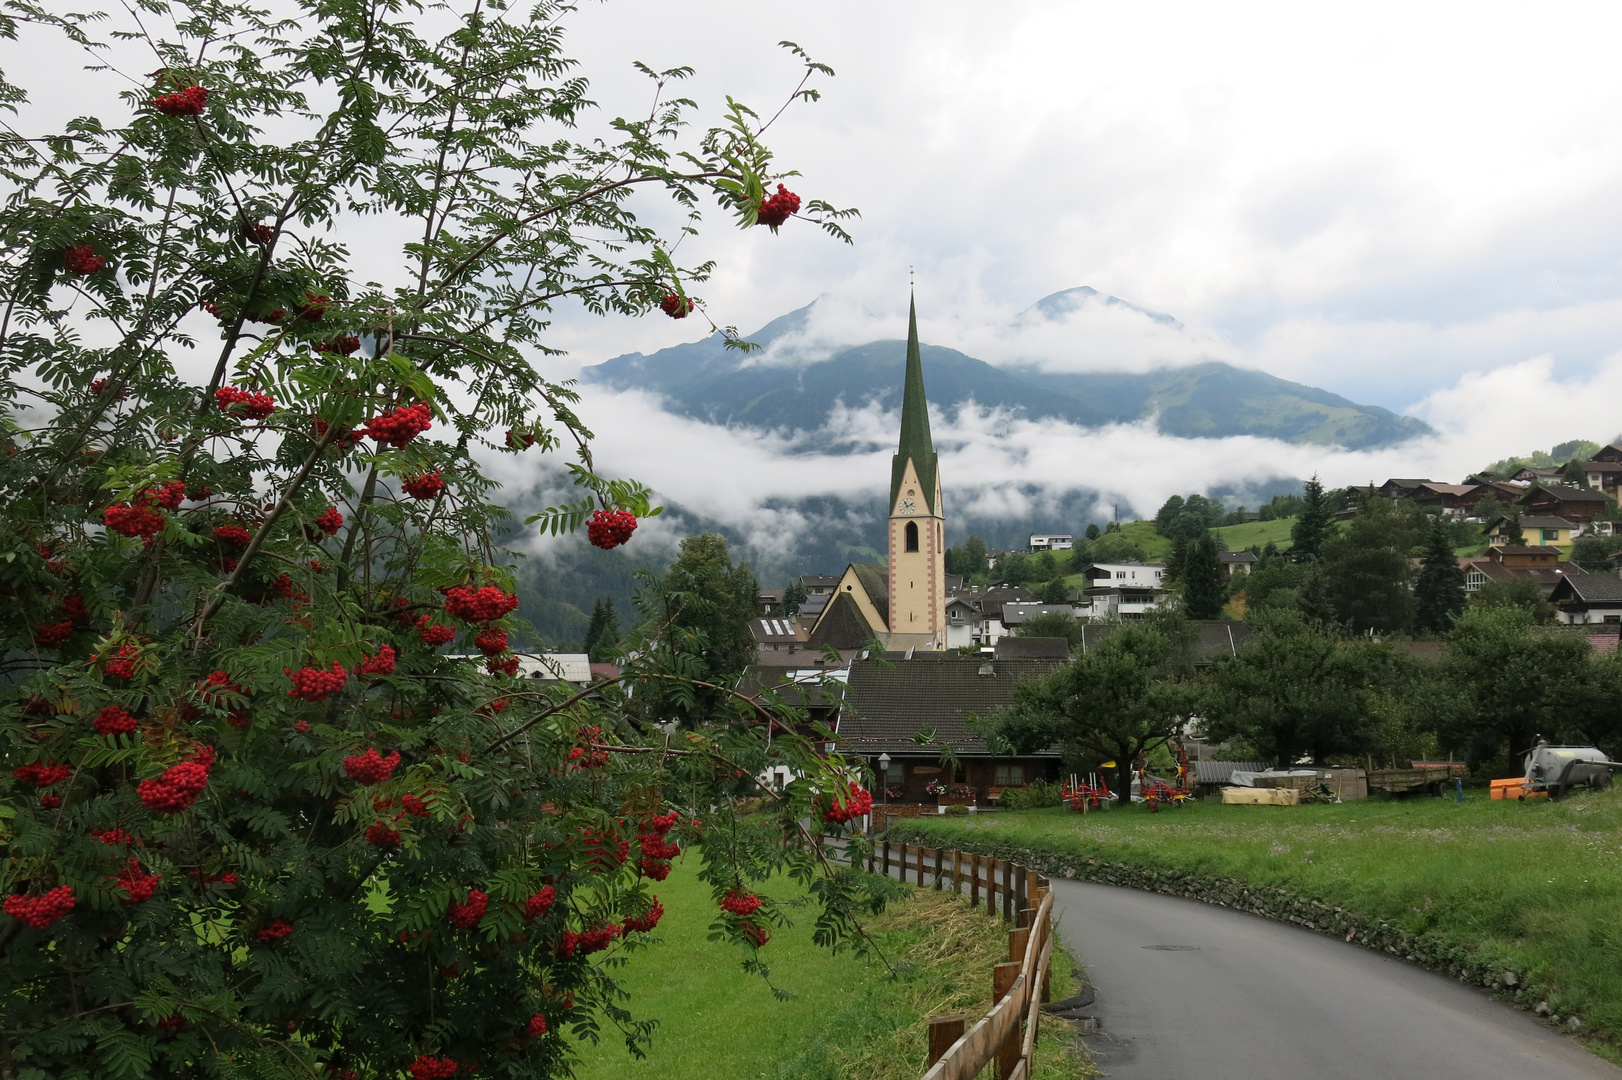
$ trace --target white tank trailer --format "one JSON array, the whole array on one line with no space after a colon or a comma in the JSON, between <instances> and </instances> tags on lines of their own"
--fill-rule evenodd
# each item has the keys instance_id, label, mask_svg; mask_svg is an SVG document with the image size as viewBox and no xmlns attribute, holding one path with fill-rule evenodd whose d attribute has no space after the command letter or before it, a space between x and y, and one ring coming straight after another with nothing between
<instances>
[{"instance_id":1,"label":"white tank trailer","mask_svg":"<svg viewBox=\"0 0 1622 1080\"><path fill-rule=\"evenodd\" d=\"M1585 787L1594 790L1605 790L1612 786L1614 770L1622 770L1622 762L1611 761L1605 753L1595 747L1551 746L1542 739L1525 756L1524 790L1547 792L1550 798L1559 799L1574 788Z\"/></svg>"}]
</instances>

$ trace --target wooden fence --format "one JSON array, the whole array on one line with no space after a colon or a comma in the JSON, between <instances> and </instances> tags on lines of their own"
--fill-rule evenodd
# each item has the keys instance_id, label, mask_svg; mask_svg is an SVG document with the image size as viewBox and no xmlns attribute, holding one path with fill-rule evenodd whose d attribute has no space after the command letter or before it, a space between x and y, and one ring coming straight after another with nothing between
<instances>
[{"instance_id":1,"label":"wooden fence","mask_svg":"<svg viewBox=\"0 0 1622 1080\"><path fill-rule=\"evenodd\" d=\"M995 1059L999 1080L1028 1080L1040 1016L1039 1004L1049 1000L1050 967L1053 949L1052 924L1053 897L1048 879L1019 865L977 854L882 842L876 846L866 868L889 876L893 869L904 884L911 877L920 887L951 888L961 895L966 888L971 905L978 906L983 899L989 913L1000 916L1015 927L1009 932L1009 960L993 969L993 1007L970 1027L968 1013L932 1017L929 1030L928 1069L922 1080L973 1080Z\"/></svg>"}]
</instances>

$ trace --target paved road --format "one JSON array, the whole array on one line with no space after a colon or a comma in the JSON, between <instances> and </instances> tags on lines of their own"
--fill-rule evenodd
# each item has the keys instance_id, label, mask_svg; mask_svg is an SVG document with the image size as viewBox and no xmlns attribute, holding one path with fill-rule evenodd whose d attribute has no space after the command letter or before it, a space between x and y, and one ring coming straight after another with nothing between
<instances>
[{"instance_id":1,"label":"paved road","mask_svg":"<svg viewBox=\"0 0 1622 1080\"><path fill-rule=\"evenodd\" d=\"M1053 881L1056 908L1066 943L1085 966L1097 999L1088 1011L1099 1018L1100 1031L1086 1040L1105 1075L1116 1080L1381 1080L1400 1077L1433 1080L1526 1080L1556 1078L1622 1080L1622 1071L1590 1054L1581 1045L1538 1024L1526 1015L1456 982L1396 959L1319 934L1213 905L1150 893L1061 879Z\"/></svg>"}]
</instances>

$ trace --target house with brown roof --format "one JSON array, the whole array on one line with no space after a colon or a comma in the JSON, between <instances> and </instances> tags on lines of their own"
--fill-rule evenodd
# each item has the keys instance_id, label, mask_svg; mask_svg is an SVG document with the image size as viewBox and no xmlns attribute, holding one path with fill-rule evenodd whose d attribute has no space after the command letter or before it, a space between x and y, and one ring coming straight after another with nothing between
<instances>
[{"instance_id":1,"label":"house with brown roof","mask_svg":"<svg viewBox=\"0 0 1622 1080\"><path fill-rule=\"evenodd\" d=\"M1010 629L1004 620L1006 606L1012 604L1030 604L1036 601L1035 593L1023 587L997 583L982 590L978 587L960 591L947 600L947 648L995 645Z\"/></svg>"},{"instance_id":2,"label":"house with brown roof","mask_svg":"<svg viewBox=\"0 0 1622 1080\"><path fill-rule=\"evenodd\" d=\"M1504 545L1490 548L1487 557L1468 560L1466 591L1479 591L1487 582L1515 580L1521 578L1532 580L1541 586L1546 598L1558 583L1566 578L1589 576L1577 564L1559 562L1560 549L1552 546L1542 547Z\"/></svg>"},{"instance_id":3,"label":"house with brown roof","mask_svg":"<svg viewBox=\"0 0 1622 1080\"><path fill-rule=\"evenodd\" d=\"M1590 488L1544 482L1532 484L1531 488L1518 502L1525 514L1560 517L1579 524L1593 521L1605 511L1612 501L1604 492Z\"/></svg>"},{"instance_id":4,"label":"house with brown roof","mask_svg":"<svg viewBox=\"0 0 1622 1080\"><path fill-rule=\"evenodd\" d=\"M1532 515L1519 518L1523 546L1534 547L1570 547L1578 525L1561 517ZM1508 534L1513 531L1515 519L1500 516L1487 523L1484 530L1490 546L1506 546L1509 542Z\"/></svg>"},{"instance_id":5,"label":"house with brown roof","mask_svg":"<svg viewBox=\"0 0 1622 1080\"><path fill-rule=\"evenodd\" d=\"M1440 508L1448 517L1463 517L1471 506L1467 499L1474 494L1477 484L1452 485L1427 482L1415 486L1409 494L1412 501L1419 506Z\"/></svg>"},{"instance_id":6,"label":"house with brown roof","mask_svg":"<svg viewBox=\"0 0 1622 1080\"><path fill-rule=\"evenodd\" d=\"M978 802L987 803L994 790L1060 776L1059 747L1022 755L993 754L982 735L969 728L970 719L990 720L1012 703L1015 684L1049 674L1067 661L1063 658L916 651L910 654L890 652L853 661L835 731L841 752L868 760L890 802L934 804L938 798L926 789L932 784L973 788ZM947 747L957 756L957 767L942 764L941 753ZM932 741L922 745L914 736L932 732ZM878 767L881 754L889 757L887 773Z\"/></svg>"},{"instance_id":7,"label":"house with brown roof","mask_svg":"<svg viewBox=\"0 0 1622 1080\"><path fill-rule=\"evenodd\" d=\"M806 661L807 634L799 620L785 615L751 619L750 628L756 644L756 663L766 665L801 665Z\"/></svg>"},{"instance_id":8,"label":"house with brown roof","mask_svg":"<svg viewBox=\"0 0 1622 1080\"><path fill-rule=\"evenodd\" d=\"M1547 599L1555 606L1557 621L1568 624L1622 624L1622 578L1612 574L1592 574L1566 577L1555 585Z\"/></svg>"}]
</instances>

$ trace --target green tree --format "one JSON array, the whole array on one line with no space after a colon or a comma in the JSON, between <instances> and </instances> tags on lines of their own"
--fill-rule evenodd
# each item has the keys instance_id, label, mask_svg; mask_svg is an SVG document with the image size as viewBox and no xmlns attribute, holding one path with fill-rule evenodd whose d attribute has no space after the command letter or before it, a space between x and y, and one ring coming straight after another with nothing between
<instances>
[{"instance_id":1,"label":"green tree","mask_svg":"<svg viewBox=\"0 0 1622 1080\"><path fill-rule=\"evenodd\" d=\"M1373 696L1397 682L1401 666L1392 648L1360 641L1342 642L1308 627L1294 613L1282 612L1253 623L1258 630L1233 657L1222 657L1202 681L1199 703L1209 739L1234 742L1283 769L1305 756L1320 764L1333 756L1366 751L1373 720Z\"/></svg>"},{"instance_id":2,"label":"green tree","mask_svg":"<svg viewBox=\"0 0 1622 1080\"><path fill-rule=\"evenodd\" d=\"M1107 532L1098 540L1089 544L1088 551L1089 561L1103 563L1115 563L1141 561L1144 557L1144 551L1138 543L1119 531Z\"/></svg>"},{"instance_id":3,"label":"green tree","mask_svg":"<svg viewBox=\"0 0 1622 1080\"><path fill-rule=\"evenodd\" d=\"M1552 622L1555 614L1552 606L1547 602L1545 589L1539 582L1527 577L1487 580L1476 593L1471 606L1479 608L1512 607L1523 611L1535 621L1541 623Z\"/></svg>"},{"instance_id":4,"label":"green tree","mask_svg":"<svg viewBox=\"0 0 1622 1080\"><path fill-rule=\"evenodd\" d=\"M1459 708L1442 722L1441 735L1449 747L1466 749L1471 765L1490 760L1509 761L1506 776L1516 771L1513 759L1532 746L1539 734L1557 740L1576 693L1589 682L1592 650L1584 638L1539 630L1531 614L1513 605L1468 608L1459 618L1450 634L1445 665L1459 697Z\"/></svg>"},{"instance_id":5,"label":"green tree","mask_svg":"<svg viewBox=\"0 0 1622 1080\"><path fill-rule=\"evenodd\" d=\"M1323 580L1337 620L1358 634L1367 630L1390 632L1407 629L1411 621L1411 606L1409 553L1414 541L1415 519L1393 508L1387 500L1375 497L1364 499L1345 534L1327 541L1321 549Z\"/></svg>"},{"instance_id":6,"label":"green tree","mask_svg":"<svg viewBox=\"0 0 1622 1080\"><path fill-rule=\"evenodd\" d=\"M985 575L988 570L987 547L983 539L972 535L959 547L950 547L945 551L946 572L967 578Z\"/></svg>"},{"instance_id":7,"label":"green tree","mask_svg":"<svg viewBox=\"0 0 1622 1080\"><path fill-rule=\"evenodd\" d=\"M1063 577L1056 577L1044 583L1037 591L1037 597L1040 602L1046 604L1069 604L1071 588Z\"/></svg>"},{"instance_id":8,"label":"green tree","mask_svg":"<svg viewBox=\"0 0 1622 1080\"><path fill-rule=\"evenodd\" d=\"M1507 546L1523 546L1525 542L1524 531L1522 527L1520 511L1516 510L1500 528L1500 534Z\"/></svg>"},{"instance_id":9,"label":"green tree","mask_svg":"<svg viewBox=\"0 0 1622 1080\"><path fill-rule=\"evenodd\" d=\"M758 583L754 572L745 562L733 563L724 537L707 533L683 539L677 558L660 581L644 570L638 600L644 624L633 642L633 650L644 649L668 658L668 665L712 686L698 689L680 686L639 694L637 713L652 724L674 720L689 728L715 721L732 709L730 694L714 687L731 687L756 656L756 645L749 623L757 617Z\"/></svg>"},{"instance_id":10,"label":"green tree","mask_svg":"<svg viewBox=\"0 0 1622 1080\"><path fill-rule=\"evenodd\" d=\"M1123 624L1086 653L1050 675L1014 686L1014 701L998 728L1019 753L1060 743L1068 760L1116 761L1115 788L1125 798L1138 754L1170 742L1190 707L1178 664L1185 650L1176 632L1157 625Z\"/></svg>"},{"instance_id":11,"label":"green tree","mask_svg":"<svg viewBox=\"0 0 1622 1080\"><path fill-rule=\"evenodd\" d=\"M1047 612L1027 621L1019 627L1016 636L1024 638L1064 638L1073 650L1081 641L1083 622L1063 612Z\"/></svg>"},{"instance_id":12,"label":"green tree","mask_svg":"<svg viewBox=\"0 0 1622 1080\"><path fill-rule=\"evenodd\" d=\"M1039 567L1035 560L1025 553L1012 552L1004 555L996 561L991 572L992 579L1016 586L1024 586L1040 579L1038 571Z\"/></svg>"},{"instance_id":13,"label":"green tree","mask_svg":"<svg viewBox=\"0 0 1622 1080\"><path fill-rule=\"evenodd\" d=\"M1190 544L1183 565L1181 580L1184 613L1188 619L1205 620L1220 618L1226 597L1226 576L1213 538L1207 535L1201 537Z\"/></svg>"},{"instance_id":14,"label":"green tree","mask_svg":"<svg viewBox=\"0 0 1622 1080\"><path fill-rule=\"evenodd\" d=\"M808 589L797 579L792 581L785 587L783 596L782 611L784 615L792 616L798 614L802 606L809 597Z\"/></svg>"},{"instance_id":15,"label":"green tree","mask_svg":"<svg viewBox=\"0 0 1622 1080\"><path fill-rule=\"evenodd\" d=\"M1088 541L1093 541L1098 539L1101 534L1101 531L1096 523L1089 523L1085 532L1085 536Z\"/></svg>"},{"instance_id":16,"label":"green tree","mask_svg":"<svg viewBox=\"0 0 1622 1080\"><path fill-rule=\"evenodd\" d=\"M1318 557L1323 545L1330 537L1333 521L1328 499L1318 478L1316 474L1305 484L1297 519L1291 528L1292 546L1290 552L1291 560L1298 562L1305 562Z\"/></svg>"},{"instance_id":17,"label":"green tree","mask_svg":"<svg viewBox=\"0 0 1622 1080\"><path fill-rule=\"evenodd\" d=\"M94 53L158 69L53 131L54 108L17 110L1 146L7 184L0 244L0 592L11 615L0 629L0 762L6 914L0 916L0 1073L28 1077L403 1077L419 1055L513 1080L566 1075L574 1042L611 1029L643 1048L653 1023L630 1013L615 967L648 941L628 919L653 916L654 816L662 814L716 898L788 872L819 877L819 939L847 940L876 897L866 875L830 869L800 837L853 767L797 735L805 716L784 710L769 748L746 702L668 754L624 714L625 693L692 685L683 668L649 652L595 691L521 677L511 641L530 632L516 609L513 523L481 461L499 452L570 455L522 470L572 474L578 497L537 517L540 528L623 542L628 520L651 514L646 487L599 473L574 389L537 371L558 305L629 316L688 314L688 291L709 272L670 255L711 204L764 242L788 206L765 192L793 175L772 160L755 113L736 104L711 127L672 89L688 72L650 73L649 99L632 119L597 119L585 75L563 50L571 5L458 3L434 9L336 0L315 5L154 4L87 18L36 8L0 18L5 38L65 33ZM728 786L778 763L805 777L745 820L727 813ZM722 913L714 930L759 971L760 924ZM831 213L808 199L799 217L834 225ZM617 935L612 963L587 955ZM826 71L798 55L795 79ZM28 95L0 81L8 108Z\"/></svg>"},{"instance_id":18,"label":"green tree","mask_svg":"<svg viewBox=\"0 0 1622 1080\"><path fill-rule=\"evenodd\" d=\"M1443 634L1447 632L1466 605L1465 572L1459 567L1448 525L1438 516L1433 521L1428 534L1423 566L1416 581L1414 591L1415 629L1423 633Z\"/></svg>"},{"instance_id":19,"label":"green tree","mask_svg":"<svg viewBox=\"0 0 1622 1080\"><path fill-rule=\"evenodd\" d=\"M596 601L582 648L592 663L606 663L612 660L620 644L621 635L616 612L612 600L607 598Z\"/></svg>"},{"instance_id":20,"label":"green tree","mask_svg":"<svg viewBox=\"0 0 1622 1080\"><path fill-rule=\"evenodd\" d=\"M1173 494L1168 499L1156 513L1155 520L1156 532L1163 536L1170 536L1170 528L1172 524L1182 512L1186 501L1182 496Z\"/></svg>"}]
</instances>

